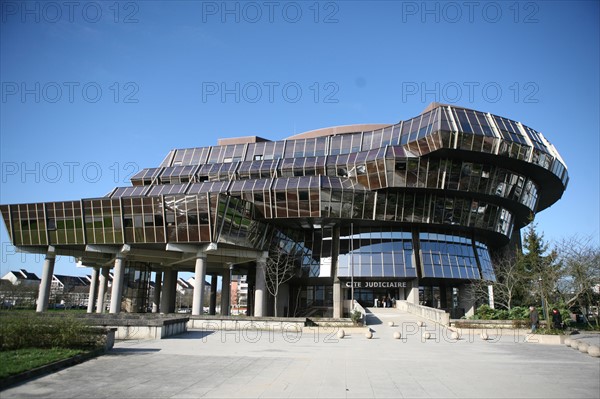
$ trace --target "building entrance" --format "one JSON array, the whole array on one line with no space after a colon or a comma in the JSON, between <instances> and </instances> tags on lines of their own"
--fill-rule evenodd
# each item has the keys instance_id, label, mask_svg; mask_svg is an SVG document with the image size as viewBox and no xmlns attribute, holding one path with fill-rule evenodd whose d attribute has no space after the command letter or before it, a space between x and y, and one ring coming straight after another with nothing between
<instances>
[{"instance_id":1,"label":"building entrance","mask_svg":"<svg viewBox=\"0 0 600 399\"><path fill-rule=\"evenodd\" d=\"M389 298L390 302L392 302L399 299L398 290L397 288L375 288L371 289L367 288L354 288L354 297L361 306L366 307L384 307L383 303ZM349 288L346 295L348 300L351 300L352 293Z\"/></svg>"}]
</instances>

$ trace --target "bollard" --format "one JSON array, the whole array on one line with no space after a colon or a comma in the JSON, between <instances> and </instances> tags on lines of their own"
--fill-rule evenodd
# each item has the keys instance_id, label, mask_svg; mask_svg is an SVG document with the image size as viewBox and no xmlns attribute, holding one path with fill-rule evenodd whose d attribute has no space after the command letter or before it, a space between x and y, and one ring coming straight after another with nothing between
<instances>
[{"instance_id":1,"label":"bollard","mask_svg":"<svg viewBox=\"0 0 600 399\"><path fill-rule=\"evenodd\" d=\"M600 347L595 345L589 345L588 350L588 354L593 357L600 357Z\"/></svg>"}]
</instances>

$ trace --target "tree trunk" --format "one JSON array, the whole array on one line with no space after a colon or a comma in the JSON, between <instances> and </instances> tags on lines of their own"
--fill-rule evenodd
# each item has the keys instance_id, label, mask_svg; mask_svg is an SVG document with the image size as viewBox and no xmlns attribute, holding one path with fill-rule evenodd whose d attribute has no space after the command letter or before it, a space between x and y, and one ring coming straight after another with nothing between
<instances>
[{"instance_id":1,"label":"tree trunk","mask_svg":"<svg viewBox=\"0 0 600 399\"><path fill-rule=\"evenodd\" d=\"M278 308L277 303L277 295L274 295L274 317L277 317L278 316L277 312Z\"/></svg>"}]
</instances>

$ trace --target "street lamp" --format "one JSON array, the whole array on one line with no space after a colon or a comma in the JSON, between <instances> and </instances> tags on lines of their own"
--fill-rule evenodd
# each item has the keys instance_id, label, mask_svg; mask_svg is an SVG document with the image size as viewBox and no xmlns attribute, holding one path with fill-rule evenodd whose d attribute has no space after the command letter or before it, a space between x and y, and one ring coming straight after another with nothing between
<instances>
[{"instance_id":1,"label":"street lamp","mask_svg":"<svg viewBox=\"0 0 600 399\"><path fill-rule=\"evenodd\" d=\"M351 275L351 312L355 311L354 310L354 263L353 242L353 223L351 223L350 236L350 253Z\"/></svg>"},{"instance_id":2,"label":"street lamp","mask_svg":"<svg viewBox=\"0 0 600 399\"><path fill-rule=\"evenodd\" d=\"M546 309L546 308L544 305L544 298L543 281L541 277L539 277L538 280L540 287L541 302L542 310L543 315L546 321L547 323L548 321L548 315Z\"/></svg>"}]
</instances>

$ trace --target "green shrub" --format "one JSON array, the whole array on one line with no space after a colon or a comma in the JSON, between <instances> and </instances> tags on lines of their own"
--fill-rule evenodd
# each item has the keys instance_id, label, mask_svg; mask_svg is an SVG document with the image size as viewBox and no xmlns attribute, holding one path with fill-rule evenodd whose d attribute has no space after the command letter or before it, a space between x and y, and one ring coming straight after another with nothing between
<instances>
[{"instance_id":1,"label":"green shrub","mask_svg":"<svg viewBox=\"0 0 600 399\"><path fill-rule=\"evenodd\" d=\"M509 318L509 311L504 309L499 309L494 312L494 320L508 320Z\"/></svg>"},{"instance_id":2,"label":"green shrub","mask_svg":"<svg viewBox=\"0 0 600 399\"><path fill-rule=\"evenodd\" d=\"M520 320L529 318L529 312L528 307L514 307L509 311L505 309L493 309L486 305L481 305L477 310L473 318L471 319L480 320Z\"/></svg>"},{"instance_id":3,"label":"green shrub","mask_svg":"<svg viewBox=\"0 0 600 399\"><path fill-rule=\"evenodd\" d=\"M515 320L528 319L529 317L529 311L528 307L518 306L517 307L513 307L510 311L508 317L511 320Z\"/></svg>"},{"instance_id":4,"label":"green shrub","mask_svg":"<svg viewBox=\"0 0 600 399\"><path fill-rule=\"evenodd\" d=\"M14 316L3 315L0 319L0 350L9 350L25 348L87 348L97 346L103 337L100 331L86 325L81 321L71 317L51 317L39 315L23 314Z\"/></svg>"},{"instance_id":5,"label":"green shrub","mask_svg":"<svg viewBox=\"0 0 600 399\"><path fill-rule=\"evenodd\" d=\"M495 312L494 309L490 308L489 306L484 304L485 305L481 305L477 310L476 309L475 316L477 316L477 319L486 320L492 320Z\"/></svg>"},{"instance_id":6,"label":"green shrub","mask_svg":"<svg viewBox=\"0 0 600 399\"><path fill-rule=\"evenodd\" d=\"M351 314L351 318L354 324L357 325L360 323L362 317L362 313L360 311L356 310L353 310Z\"/></svg>"}]
</instances>

